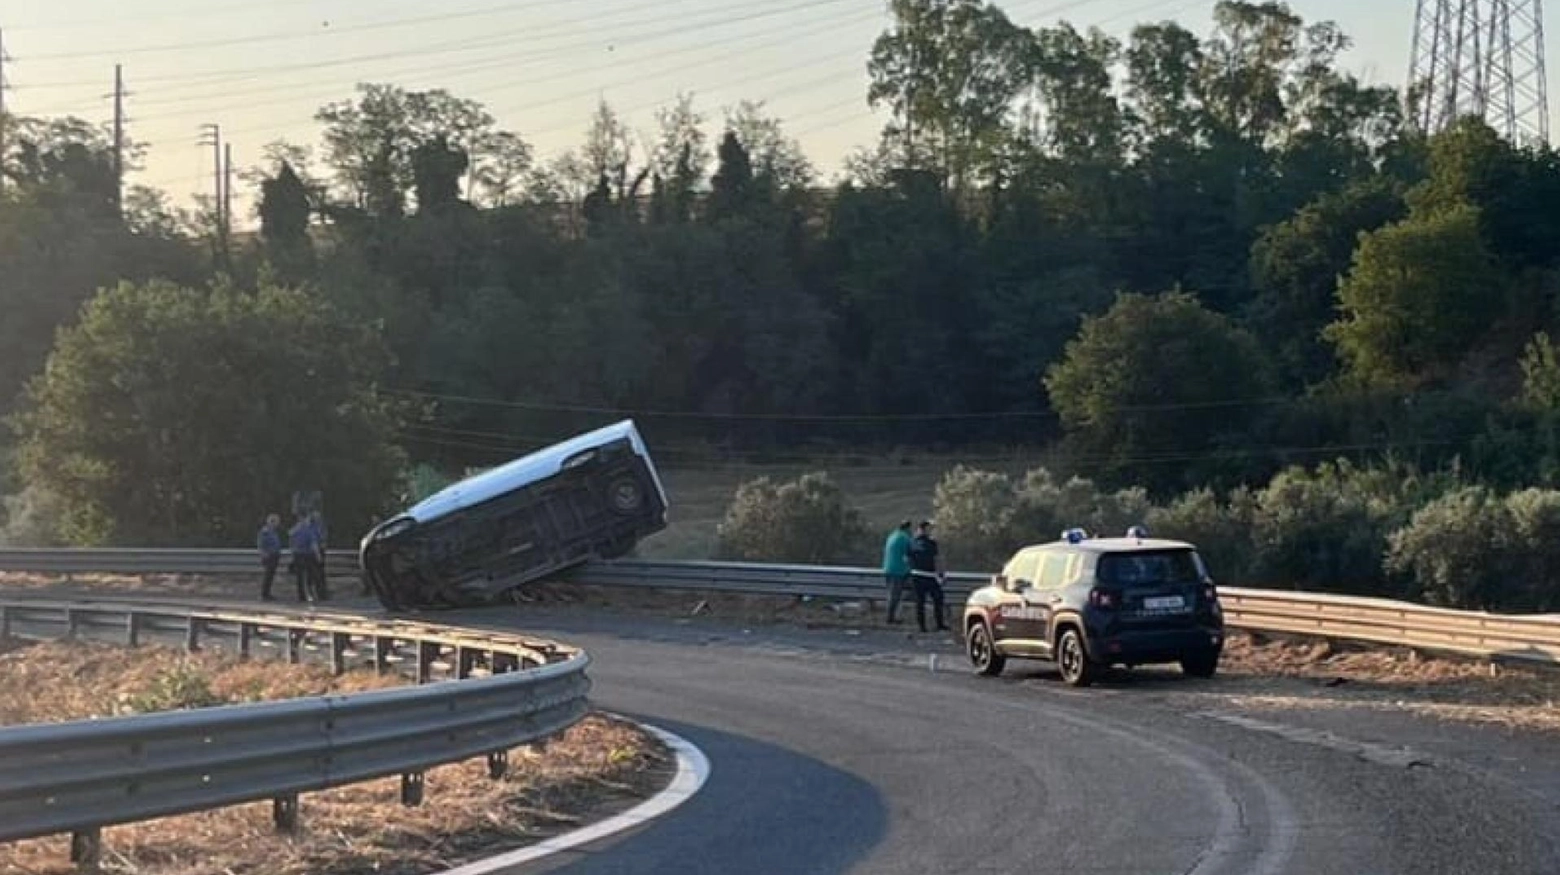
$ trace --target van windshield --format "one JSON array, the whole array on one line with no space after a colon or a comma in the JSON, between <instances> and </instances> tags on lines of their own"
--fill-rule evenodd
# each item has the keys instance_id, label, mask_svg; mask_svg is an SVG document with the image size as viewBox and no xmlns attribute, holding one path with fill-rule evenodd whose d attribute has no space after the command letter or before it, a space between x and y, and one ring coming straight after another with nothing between
<instances>
[{"instance_id":1,"label":"van windshield","mask_svg":"<svg viewBox=\"0 0 1560 875\"><path fill-rule=\"evenodd\" d=\"M1202 579L1201 566L1194 551L1186 549L1150 551L1105 554L1100 557L1097 568L1097 577L1101 582L1124 587L1139 587L1195 583Z\"/></svg>"}]
</instances>

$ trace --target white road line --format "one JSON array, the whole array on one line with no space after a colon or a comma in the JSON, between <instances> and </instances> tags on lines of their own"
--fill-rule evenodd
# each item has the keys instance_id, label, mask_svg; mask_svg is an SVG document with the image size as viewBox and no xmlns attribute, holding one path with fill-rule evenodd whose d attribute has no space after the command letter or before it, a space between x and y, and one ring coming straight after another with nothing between
<instances>
[{"instance_id":1,"label":"white road line","mask_svg":"<svg viewBox=\"0 0 1560 875\"><path fill-rule=\"evenodd\" d=\"M709 761L702 751L686 739L654 726L616 715L607 715L636 725L655 736L676 754L677 772L667 787L647 800L620 814L595 824L526 847L443 871L435 875L490 875L594 842L642 825L668 813L694 796L707 781L711 769Z\"/></svg>"}]
</instances>

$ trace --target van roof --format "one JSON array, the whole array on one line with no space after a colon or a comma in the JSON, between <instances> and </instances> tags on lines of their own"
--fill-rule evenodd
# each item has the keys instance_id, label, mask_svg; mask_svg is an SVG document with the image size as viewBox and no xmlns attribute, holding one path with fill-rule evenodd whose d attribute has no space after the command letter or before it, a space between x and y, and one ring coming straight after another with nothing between
<instances>
[{"instance_id":1,"label":"van roof","mask_svg":"<svg viewBox=\"0 0 1560 875\"><path fill-rule=\"evenodd\" d=\"M580 452L624 438L628 439L636 452L646 460L664 505L666 501L663 487L633 420L625 420L550 446L452 484L408 509L403 515L424 523L477 504L557 473L565 460Z\"/></svg>"}]
</instances>

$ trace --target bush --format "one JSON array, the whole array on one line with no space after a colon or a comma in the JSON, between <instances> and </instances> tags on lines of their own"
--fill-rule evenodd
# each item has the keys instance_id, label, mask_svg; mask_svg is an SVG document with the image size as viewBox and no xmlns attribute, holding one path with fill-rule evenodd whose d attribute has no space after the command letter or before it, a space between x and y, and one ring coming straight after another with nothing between
<instances>
[{"instance_id":1,"label":"bush","mask_svg":"<svg viewBox=\"0 0 1560 875\"><path fill-rule=\"evenodd\" d=\"M1265 582L1300 589L1397 596L1407 594L1388 580L1383 562L1389 534L1408 522L1410 515L1427 501L1443 493L1459 480L1456 472L1425 476L1402 464L1362 468L1342 459L1310 469L1292 468L1280 473L1258 495L1252 523L1257 556L1252 575Z\"/></svg>"},{"instance_id":2,"label":"bush","mask_svg":"<svg viewBox=\"0 0 1560 875\"><path fill-rule=\"evenodd\" d=\"M1119 535L1132 525L1145 522L1153 508L1145 491L1137 488L1103 493L1092 480L1074 477L1059 483L1046 468L1031 469L1017 484L1007 475L960 467L948 473L938 485L933 504L950 564L960 568L995 570L1021 545L1054 540L1064 530L1079 526L1094 534Z\"/></svg>"},{"instance_id":3,"label":"bush","mask_svg":"<svg viewBox=\"0 0 1560 875\"><path fill-rule=\"evenodd\" d=\"M1013 524L1018 502L1014 484L1008 475L959 466L946 474L936 487L933 500L933 514L940 530L941 546L950 567L990 570L1000 567L1013 548Z\"/></svg>"},{"instance_id":4,"label":"bush","mask_svg":"<svg viewBox=\"0 0 1560 875\"><path fill-rule=\"evenodd\" d=\"M810 473L793 482L779 483L765 477L740 484L718 530L718 558L734 560L823 564L859 562L866 547L866 527L859 511L848 505L840 488L824 473Z\"/></svg>"},{"instance_id":5,"label":"bush","mask_svg":"<svg viewBox=\"0 0 1560 875\"><path fill-rule=\"evenodd\" d=\"M1507 506L1485 487L1465 487L1438 498L1416 512L1407 526L1390 535L1386 564L1390 570L1413 577L1421 596L1430 603L1455 608L1493 609L1510 605L1519 586L1513 584L1518 570L1514 557L1513 521Z\"/></svg>"},{"instance_id":6,"label":"bush","mask_svg":"<svg viewBox=\"0 0 1560 875\"><path fill-rule=\"evenodd\" d=\"M1166 506L1152 508L1147 517L1148 527L1154 536L1186 541L1196 545L1216 581L1233 584L1252 582L1256 552L1253 536L1253 522L1256 512L1256 496L1249 490L1241 486L1232 492L1224 502L1210 489L1199 489L1184 494Z\"/></svg>"},{"instance_id":7,"label":"bush","mask_svg":"<svg viewBox=\"0 0 1560 875\"><path fill-rule=\"evenodd\" d=\"M0 526L0 545L24 547L56 547L65 544L59 530L63 512L62 503L56 495L36 486L29 486L18 493L0 498L0 508L3 512L3 522Z\"/></svg>"},{"instance_id":8,"label":"bush","mask_svg":"<svg viewBox=\"0 0 1560 875\"><path fill-rule=\"evenodd\" d=\"M1520 566L1516 580L1519 589L1510 608L1543 612L1560 611L1560 491L1529 489L1507 496L1505 503L1512 525L1512 534L1519 552Z\"/></svg>"},{"instance_id":9,"label":"bush","mask_svg":"<svg viewBox=\"0 0 1560 875\"><path fill-rule=\"evenodd\" d=\"M152 713L210 707L225 704L225 700L211 689L209 680L198 666L186 664L177 666L157 675L146 688L136 693L121 696L119 713Z\"/></svg>"}]
</instances>

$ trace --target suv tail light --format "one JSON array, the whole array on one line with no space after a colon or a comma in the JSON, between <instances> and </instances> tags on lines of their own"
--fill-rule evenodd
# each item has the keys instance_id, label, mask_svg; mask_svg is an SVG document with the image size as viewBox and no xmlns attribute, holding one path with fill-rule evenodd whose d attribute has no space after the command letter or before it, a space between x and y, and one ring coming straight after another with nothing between
<instances>
[{"instance_id":1,"label":"suv tail light","mask_svg":"<svg viewBox=\"0 0 1560 875\"><path fill-rule=\"evenodd\" d=\"M1089 590L1088 601L1090 606L1104 610L1113 610L1121 607L1121 596L1117 592L1097 588Z\"/></svg>"},{"instance_id":2,"label":"suv tail light","mask_svg":"<svg viewBox=\"0 0 1560 875\"><path fill-rule=\"evenodd\" d=\"M1202 593L1203 600L1209 603L1217 602L1217 590L1214 584L1208 583L1203 586Z\"/></svg>"}]
</instances>

